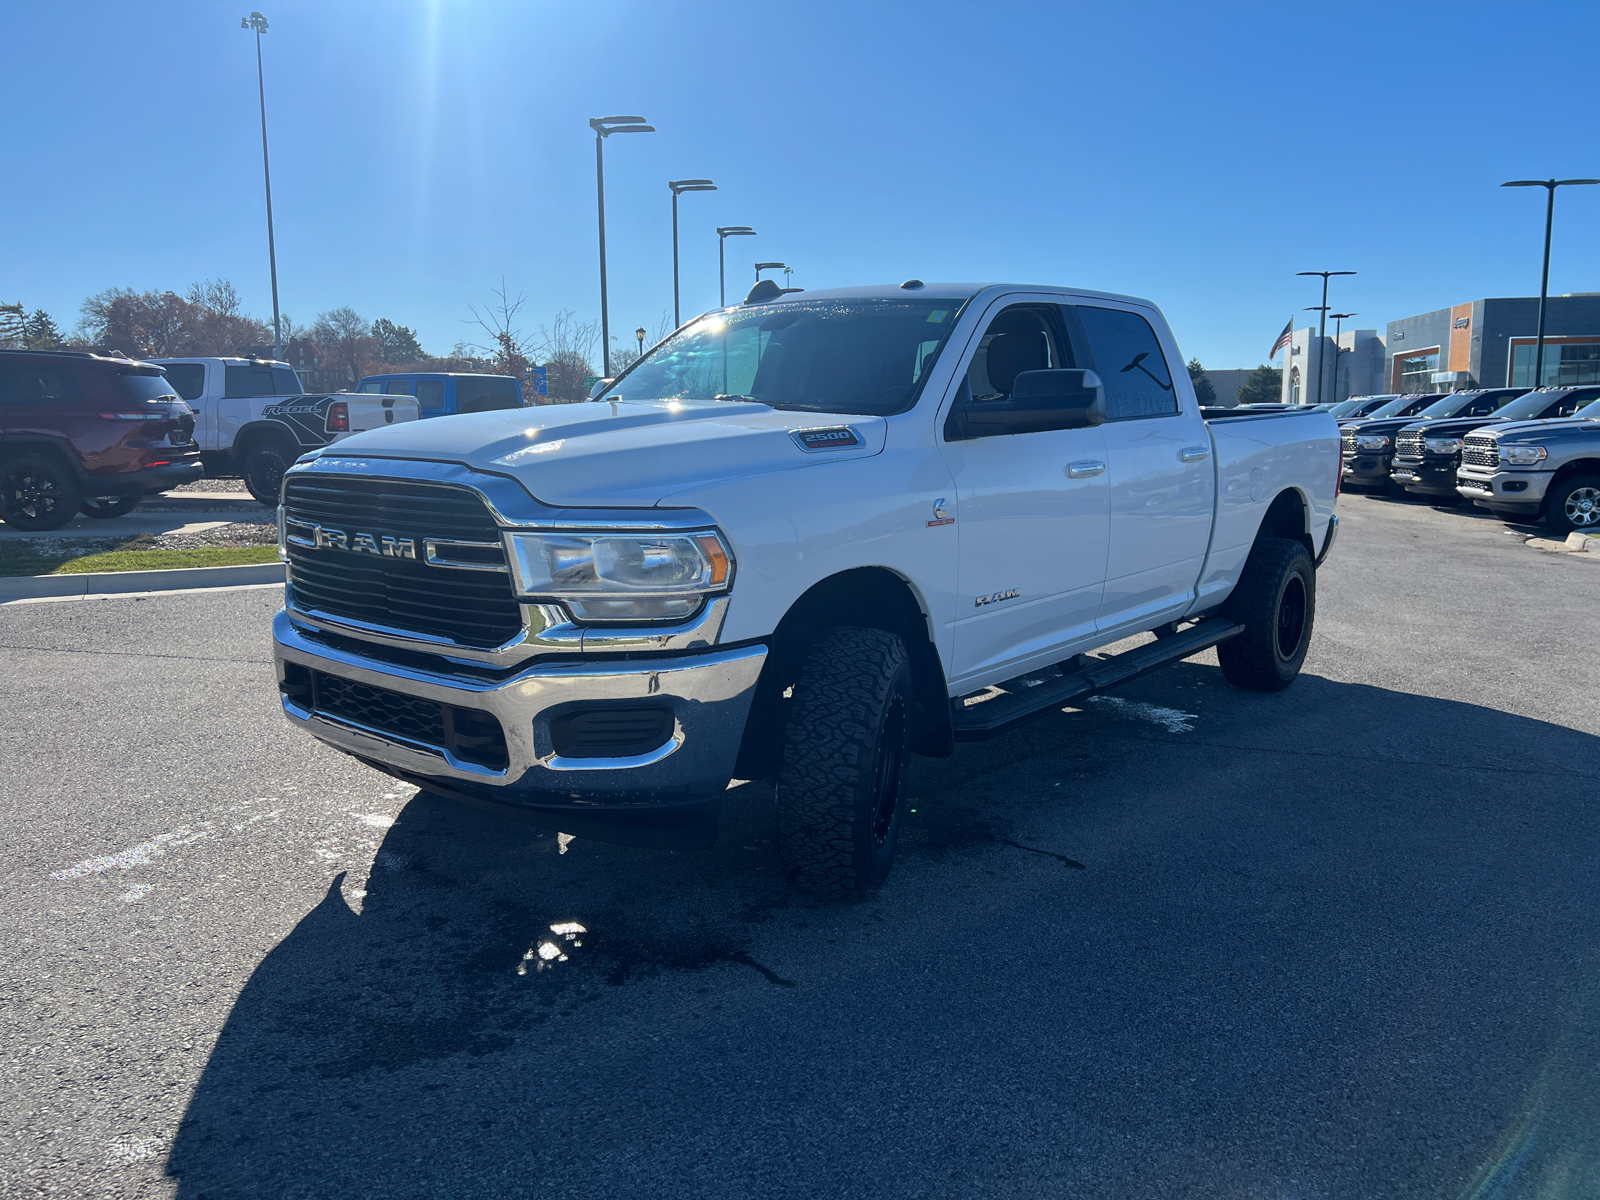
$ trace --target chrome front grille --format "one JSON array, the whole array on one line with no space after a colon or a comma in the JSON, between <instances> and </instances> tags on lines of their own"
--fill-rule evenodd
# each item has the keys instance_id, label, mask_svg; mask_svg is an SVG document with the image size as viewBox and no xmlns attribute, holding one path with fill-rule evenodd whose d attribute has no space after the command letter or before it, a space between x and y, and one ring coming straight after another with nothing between
<instances>
[{"instance_id":1,"label":"chrome front grille","mask_svg":"<svg viewBox=\"0 0 1600 1200\"><path fill-rule=\"evenodd\" d=\"M522 610L511 589L497 524L483 500L472 490L451 485L325 473L291 475L285 485L284 512L291 608L480 649L490 649L512 640L523 628Z\"/></svg>"},{"instance_id":2,"label":"chrome front grille","mask_svg":"<svg viewBox=\"0 0 1600 1200\"><path fill-rule=\"evenodd\" d=\"M1461 459L1462 466L1496 469L1500 466L1499 441L1492 436L1470 435L1465 438Z\"/></svg>"},{"instance_id":3,"label":"chrome front grille","mask_svg":"<svg viewBox=\"0 0 1600 1200\"><path fill-rule=\"evenodd\" d=\"M1397 435L1395 443L1396 456L1401 457L1408 457L1423 458L1425 451L1424 442L1425 434L1421 431L1407 431Z\"/></svg>"},{"instance_id":4,"label":"chrome front grille","mask_svg":"<svg viewBox=\"0 0 1600 1200\"><path fill-rule=\"evenodd\" d=\"M1356 431L1351 428L1346 428L1341 433L1341 439L1342 453L1346 456L1353 456L1357 453L1356 442Z\"/></svg>"}]
</instances>

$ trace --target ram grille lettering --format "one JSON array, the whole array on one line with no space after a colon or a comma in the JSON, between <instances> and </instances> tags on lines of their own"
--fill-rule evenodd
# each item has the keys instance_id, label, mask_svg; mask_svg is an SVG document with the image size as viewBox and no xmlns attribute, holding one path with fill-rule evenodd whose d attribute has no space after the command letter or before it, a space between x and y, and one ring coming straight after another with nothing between
<instances>
[{"instance_id":1,"label":"ram grille lettering","mask_svg":"<svg viewBox=\"0 0 1600 1200\"><path fill-rule=\"evenodd\" d=\"M351 532L327 528L318 524L312 524L310 543L319 549L332 549L392 558L416 560L415 539L372 534L364 532ZM296 537L290 539L300 545L305 539Z\"/></svg>"}]
</instances>

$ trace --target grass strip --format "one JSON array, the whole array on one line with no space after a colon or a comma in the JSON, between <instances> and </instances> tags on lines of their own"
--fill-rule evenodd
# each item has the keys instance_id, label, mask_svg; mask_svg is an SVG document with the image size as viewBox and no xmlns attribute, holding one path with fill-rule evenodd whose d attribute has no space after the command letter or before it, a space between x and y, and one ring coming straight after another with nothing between
<instances>
[{"instance_id":1,"label":"grass strip","mask_svg":"<svg viewBox=\"0 0 1600 1200\"><path fill-rule=\"evenodd\" d=\"M277 547L273 545L238 547L206 547L190 549L152 550L115 550L96 553L70 552L48 555L24 552L0 554L0 575L8 577L53 574L176 569L270 563L277 561Z\"/></svg>"}]
</instances>

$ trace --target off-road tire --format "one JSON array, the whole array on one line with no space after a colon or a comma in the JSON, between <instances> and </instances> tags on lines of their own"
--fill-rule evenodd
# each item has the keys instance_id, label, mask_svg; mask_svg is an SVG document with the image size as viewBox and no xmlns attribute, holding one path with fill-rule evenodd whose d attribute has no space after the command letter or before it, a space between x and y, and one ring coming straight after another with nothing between
<instances>
[{"instance_id":1,"label":"off-road tire","mask_svg":"<svg viewBox=\"0 0 1600 1200\"><path fill-rule=\"evenodd\" d=\"M81 501L79 510L83 515L95 519L111 519L125 515L133 511L143 500L143 494L137 494L112 497L86 497Z\"/></svg>"},{"instance_id":2,"label":"off-road tire","mask_svg":"<svg viewBox=\"0 0 1600 1200\"><path fill-rule=\"evenodd\" d=\"M1575 475L1562 480L1548 492L1543 513L1543 523L1552 531L1563 536L1574 531L1600 535L1600 475Z\"/></svg>"},{"instance_id":3,"label":"off-road tire","mask_svg":"<svg viewBox=\"0 0 1600 1200\"><path fill-rule=\"evenodd\" d=\"M892 866L903 809L899 794L909 753L914 694L909 654L898 635L871 628L847 627L829 631L813 645L794 689L785 726L783 756L776 787L777 846L784 873L797 888L820 897L845 898L863 897L884 882Z\"/></svg>"},{"instance_id":4,"label":"off-road tire","mask_svg":"<svg viewBox=\"0 0 1600 1200\"><path fill-rule=\"evenodd\" d=\"M1238 584L1222 609L1222 614L1245 626L1244 632L1218 645L1217 650L1223 674L1232 684L1252 691L1273 692L1286 688L1298 676L1308 649L1315 616L1315 566L1304 545L1292 539L1260 538L1252 549Z\"/></svg>"},{"instance_id":5,"label":"off-road tire","mask_svg":"<svg viewBox=\"0 0 1600 1200\"><path fill-rule=\"evenodd\" d=\"M252 443L245 454L241 466L241 475L251 495L259 502L270 507L276 507L279 502L283 475L298 457L298 450L279 438Z\"/></svg>"},{"instance_id":6,"label":"off-road tire","mask_svg":"<svg viewBox=\"0 0 1600 1200\"><path fill-rule=\"evenodd\" d=\"M58 460L38 454L25 454L0 462L0 516L10 528L26 531L49 531L66 525L78 514L82 499L81 491L71 470Z\"/></svg>"}]
</instances>

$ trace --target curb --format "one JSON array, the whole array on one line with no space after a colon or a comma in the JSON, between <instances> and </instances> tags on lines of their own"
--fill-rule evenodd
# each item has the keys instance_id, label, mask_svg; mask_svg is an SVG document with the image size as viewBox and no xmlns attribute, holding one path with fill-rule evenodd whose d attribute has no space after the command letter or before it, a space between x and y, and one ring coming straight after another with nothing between
<instances>
[{"instance_id":1,"label":"curb","mask_svg":"<svg viewBox=\"0 0 1600 1200\"><path fill-rule=\"evenodd\" d=\"M201 588L284 583L286 565L278 563L246 564L215 567L113 572L88 572L73 574L0 578L0 604L18 600L169 591Z\"/></svg>"}]
</instances>

